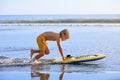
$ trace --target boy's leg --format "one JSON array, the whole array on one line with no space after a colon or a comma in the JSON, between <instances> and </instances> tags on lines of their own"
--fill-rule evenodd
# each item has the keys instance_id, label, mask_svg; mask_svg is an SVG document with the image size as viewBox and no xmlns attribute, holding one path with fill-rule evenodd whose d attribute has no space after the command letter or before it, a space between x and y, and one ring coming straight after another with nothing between
<instances>
[{"instance_id":1,"label":"boy's leg","mask_svg":"<svg viewBox=\"0 0 120 80\"><path fill-rule=\"evenodd\" d=\"M44 51L42 51L40 50L39 54L35 56L35 57L32 62L34 62L35 60L39 61L37 60L42 57L43 55L44 57Z\"/></svg>"},{"instance_id":2,"label":"boy's leg","mask_svg":"<svg viewBox=\"0 0 120 80\"><path fill-rule=\"evenodd\" d=\"M31 49L30 59L31 59L34 53L40 53L40 50L37 50Z\"/></svg>"},{"instance_id":3,"label":"boy's leg","mask_svg":"<svg viewBox=\"0 0 120 80\"><path fill-rule=\"evenodd\" d=\"M50 52L50 51L47 45L46 46L45 53L47 56Z\"/></svg>"}]
</instances>

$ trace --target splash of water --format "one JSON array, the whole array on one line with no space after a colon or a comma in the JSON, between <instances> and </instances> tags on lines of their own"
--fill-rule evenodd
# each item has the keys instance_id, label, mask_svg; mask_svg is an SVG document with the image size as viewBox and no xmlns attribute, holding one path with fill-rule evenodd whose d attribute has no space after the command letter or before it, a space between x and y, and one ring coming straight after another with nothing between
<instances>
[{"instance_id":1,"label":"splash of water","mask_svg":"<svg viewBox=\"0 0 120 80\"><path fill-rule=\"evenodd\" d=\"M13 58L2 56L0 56L0 66L5 65L13 65L22 64L20 65L25 64L29 63L30 60L27 58Z\"/></svg>"}]
</instances>

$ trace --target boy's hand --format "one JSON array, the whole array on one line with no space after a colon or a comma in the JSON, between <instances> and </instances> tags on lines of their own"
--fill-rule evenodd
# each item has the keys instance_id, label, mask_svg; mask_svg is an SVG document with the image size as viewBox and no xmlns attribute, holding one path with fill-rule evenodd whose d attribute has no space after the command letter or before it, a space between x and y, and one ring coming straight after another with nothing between
<instances>
[{"instance_id":1,"label":"boy's hand","mask_svg":"<svg viewBox=\"0 0 120 80\"><path fill-rule=\"evenodd\" d=\"M63 59L63 61L67 60L64 58L66 57L61 58Z\"/></svg>"}]
</instances>

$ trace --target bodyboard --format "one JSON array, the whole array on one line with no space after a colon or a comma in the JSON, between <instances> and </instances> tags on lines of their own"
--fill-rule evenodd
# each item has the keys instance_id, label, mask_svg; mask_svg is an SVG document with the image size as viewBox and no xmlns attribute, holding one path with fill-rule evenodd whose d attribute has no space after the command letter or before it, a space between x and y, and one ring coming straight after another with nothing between
<instances>
[{"instance_id":1,"label":"bodyboard","mask_svg":"<svg viewBox=\"0 0 120 80\"><path fill-rule=\"evenodd\" d=\"M68 58L65 60L64 60L61 58L54 58L52 61L53 64L73 64L83 62L87 62L99 60L105 58L105 55L103 54L93 54L89 55L77 56L73 56L69 58Z\"/></svg>"}]
</instances>

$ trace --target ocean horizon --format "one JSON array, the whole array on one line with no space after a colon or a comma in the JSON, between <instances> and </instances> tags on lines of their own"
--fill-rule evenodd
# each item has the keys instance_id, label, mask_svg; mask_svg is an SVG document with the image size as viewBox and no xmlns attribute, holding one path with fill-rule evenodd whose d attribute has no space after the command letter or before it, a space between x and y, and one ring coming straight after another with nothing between
<instances>
[{"instance_id":1,"label":"ocean horizon","mask_svg":"<svg viewBox=\"0 0 120 80\"><path fill-rule=\"evenodd\" d=\"M39 20L53 19L80 19L78 18L85 19L104 19L108 18L111 19L116 18L120 18L120 14L83 14L79 15L0 15L0 20L37 20L41 19Z\"/></svg>"},{"instance_id":2,"label":"ocean horizon","mask_svg":"<svg viewBox=\"0 0 120 80\"><path fill-rule=\"evenodd\" d=\"M118 14L106 14L102 15L104 14L99 15L101 14L98 14L94 15L0 15L0 25L3 26L47 26L49 25L54 26L52 25L56 26L59 25L68 26L72 25L71 26L77 25L78 26L83 25L81 26L92 25L120 25L120 15Z\"/></svg>"}]
</instances>

